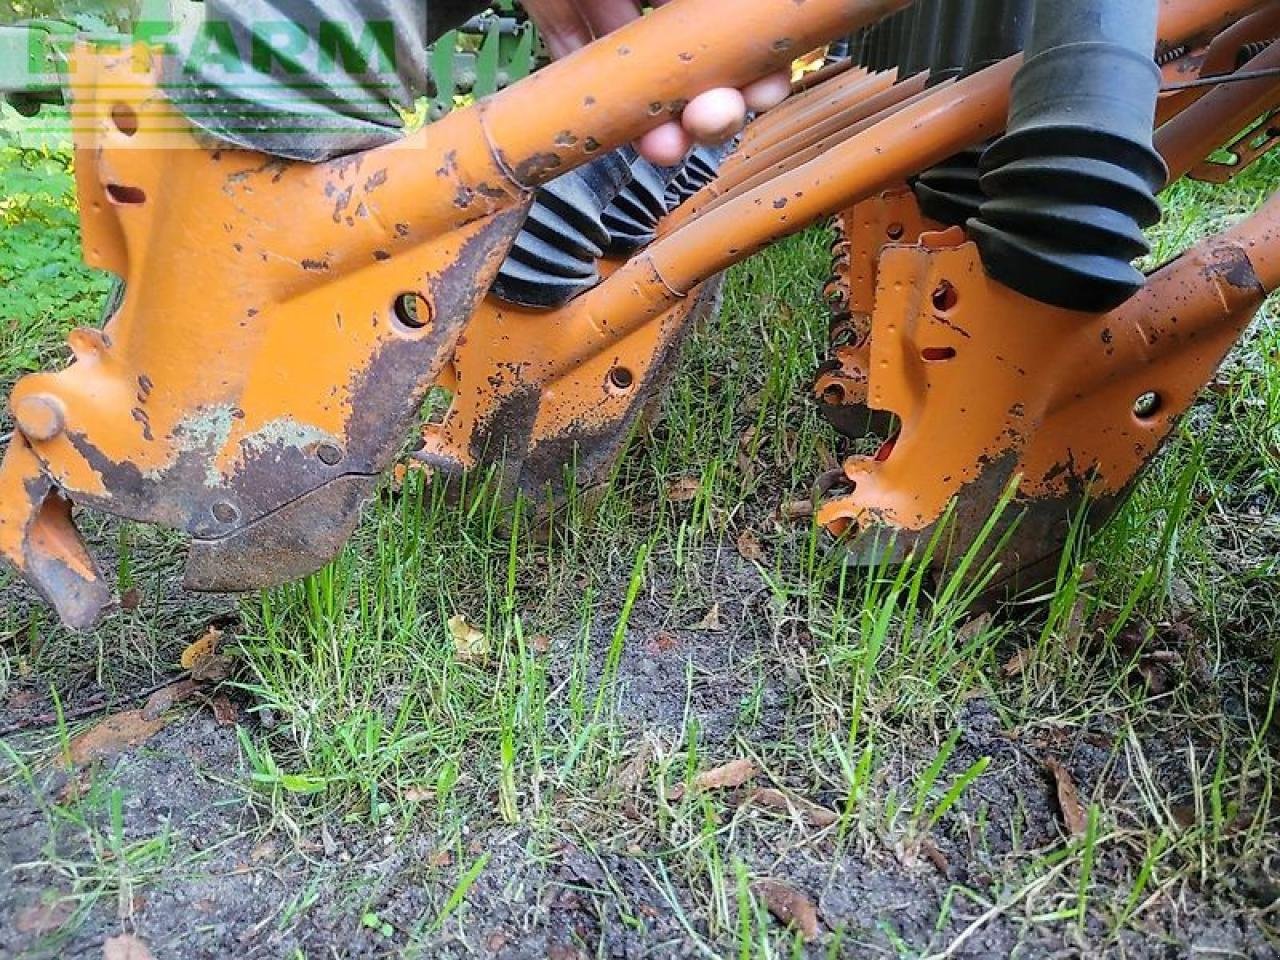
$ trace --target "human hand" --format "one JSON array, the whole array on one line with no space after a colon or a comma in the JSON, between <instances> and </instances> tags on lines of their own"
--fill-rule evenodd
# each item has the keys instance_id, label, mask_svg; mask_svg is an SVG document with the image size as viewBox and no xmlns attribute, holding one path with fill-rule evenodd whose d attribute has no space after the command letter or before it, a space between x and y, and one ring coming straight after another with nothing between
<instances>
[{"instance_id":1,"label":"human hand","mask_svg":"<svg viewBox=\"0 0 1280 960\"><path fill-rule=\"evenodd\" d=\"M748 111L763 112L782 102L790 93L790 78L784 71L767 76L741 89L719 88L708 90L692 98L685 108L679 121L667 121L637 140L637 149L647 159L660 166L672 166L682 161L694 143L713 145L727 141L743 129ZM537 25L553 58L563 57L641 16L641 0L524 0L524 5ZM671 0L648 0L654 6L662 6Z\"/></svg>"}]
</instances>

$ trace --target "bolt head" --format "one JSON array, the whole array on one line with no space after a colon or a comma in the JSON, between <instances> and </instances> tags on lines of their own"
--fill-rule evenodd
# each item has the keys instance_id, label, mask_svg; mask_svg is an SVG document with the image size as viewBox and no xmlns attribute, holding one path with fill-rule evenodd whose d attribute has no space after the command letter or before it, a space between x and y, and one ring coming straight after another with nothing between
<instances>
[{"instance_id":1,"label":"bolt head","mask_svg":"<svg viewBox=\"0 0 1280 960\"><path fill-rule=\"evenodd\" d=\"M1140 419L1147 419L1155 415L1160 410L1161 402L1160 395L1153 391L1149 391L1140 395L1135 401L1133 407L1133 414Z\"/></svg>"},{"instance_id":2,"label":"bolt head","mask_svg":"<svg viewBox=\"0 0 1280 960\"><path fill-rule=\"evenodd\" d=\"M316 456L322 463L328 466L335 466L340 463L343 458L343 453L340 447L331 443L320 443L316 449Z\"/></svg>"},{"instance_id":3,"label":"bolt head","mask_svg":"<svg viewBox=\"0 0 1280 960\"><path fill-rule=\"evenodd\" d=\"M61 400L55 396L47 394L37 394L20 399L14 406L13 413L17 426L28 439L36 441L48 441L58 436L65 430L66 424L65 408Z\"/></svg>"},{"instance_id":4,"label":"bolt head","mask_svg":"<svg viewBox=\"0 0 1280 960\"><path fill-rule=\"evenodd\" d=\"M233 505L224 501L214 503L211 509L212 516L221 524L231 524L237 521L239 517L239 513Z\"/></svg>"}]
</instances>

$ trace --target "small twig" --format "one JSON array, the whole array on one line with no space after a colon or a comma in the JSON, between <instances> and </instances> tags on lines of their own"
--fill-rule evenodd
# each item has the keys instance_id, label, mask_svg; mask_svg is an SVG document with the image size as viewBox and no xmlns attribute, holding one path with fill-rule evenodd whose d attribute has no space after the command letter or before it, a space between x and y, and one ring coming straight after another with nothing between
<instances>
[{"instance_id":1,"label":"small twig","mask_svg":"<svg viewBox=\"0 0 1280 960\"><path fill-rule=\"evenodd\" d=\"M184 671L150 687L133 693L122 699L97 701L63 713L60 718L66 723L86 718L111 707L134 703L148 698L159 691L190 678L190 671ZM47 713L30 717L25 720L0 728L0 738L48 727L58 723L60 719L58 713Z\"/></svg>"}]
</instances>

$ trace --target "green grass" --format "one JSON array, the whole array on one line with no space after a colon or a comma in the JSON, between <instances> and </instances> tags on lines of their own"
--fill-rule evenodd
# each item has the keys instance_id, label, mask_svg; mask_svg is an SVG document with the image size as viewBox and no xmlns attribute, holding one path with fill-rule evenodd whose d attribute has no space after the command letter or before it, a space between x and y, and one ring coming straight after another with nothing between
<instances>
[{"instance_id":1,"label":"green grass","mask_svg":"<svg viewBox=\"0 0 1280 960\"><path fill-rule=\"evenodd\" d=\"M744 958L793 956L795 937L772 922L751 888L767 867L755 849L787 835L788 817L691 788L698 772L747 756L761 769L756 782L824 803L840 816L818 841L823 856L917 861L943 836L989 879L951 888L938 917L1011 918L1100 949L1137 930L1187 884L1234 905L1233 875L1280 853L1274 802L1280 474L1280 329L1269 307L1120 514L1101 535L1067 552L1048 611L1022 620L973 623L965 610L985 571L975 558L967 573L933 585L924 554L902 567L853 571L810 524L777 521L778 505L807 493L836 445L804 396L827 331L817 292L827 269L827 236L815 229L732 271L722 312L691 339L659 421L635 435L598 502L571 501L548 537L534 537L480 476L458 506L419 472L380 498L350 546L322 573L240 604L237 685L255 713L276 723L239 729L245 789L273 826L298 837L322 821L405 834L429 829L456 863L447 891L400 944L411 951L441 929L466 923L468 893L490 862L467 845L476 833L518 823L535 857L569 838L589 851L629 851L696 944ZM94 318L107 284L78 264L69 174L64 156L0 151L2 382L60 356L59 334ZM987 800L988 785L1010 768L1009 754L976 753L963 738L972 703L987 704L1012 752L1093 755L1086 837L1044 839L1019 807ZM119 658L162 672L182 643L159 637L146 605L85 642L39 626L40 644L17 614L0 614L5 633L25 639L0 648L0 694L24 672L53 676L72 650L107 674ZM1280 164L1269 160L1227 189L1174 187L1156 249L1161 260L1254 206L1280 182ZM657 724L643 720L630 693L657 636L691 635L694 648ZM114 799L90 796L85 829L134 886L156 882L156 836L126 850L109 828ZM1141 682L1144 637L1158 648L1174 624L1191 630L1160 691ZM151 584L146 555L172 542L146 530L125 533L120 575ZM947 949L947 942L907 943L885 923L876 931L837 931L832 956L869 937L912 957ZM730 619L733 637L691 631L716 603L749 611ZM463 655L447 625L457 615L486 636L486 653ZM743 691L728 719L705 708L718 683ZM112 894L126 881L85 868L75 887ZM750 528L765 546L757 565L739 558L733 542ZM670 484L687 476L702 481L694 502L672 502ZM359 909L371 934L390 935L375 904ZM608 873L622 913L642 927L619 879ZM1022 673L1008 678L1001 666L1025 648ZM989 835L1012 837L1009 849L992 852Z\"/></svg>"}]
</instances>

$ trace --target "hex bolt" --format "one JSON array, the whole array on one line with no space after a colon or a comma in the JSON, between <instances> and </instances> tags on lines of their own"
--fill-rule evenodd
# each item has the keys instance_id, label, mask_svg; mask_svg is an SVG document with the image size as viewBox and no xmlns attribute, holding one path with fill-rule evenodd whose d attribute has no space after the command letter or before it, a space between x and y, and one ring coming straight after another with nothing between
<instances>
[{"instance_id":1,"label":"hex bolt","mask_svg":"<svg viewBox=\"0 0 1280 960\"><path fill-rule=\"evenodd\" d=\"M239 514L235 507L229 503L220 501L214 504L211 509L212 515L219 523L226 524L232 524L238 519Z\"/></svg>"},{"instance_id":2,"label":"hex bolt","mask_svg":"<svg viewBox=\"0 0 1280 960\"><path fill-rule=\"evenodd\" d=\"M1158 393L1150 390L1140 395L1134 403L1133 408L1134 415L1140 419L1149 419L1157 413L1161 405L1161 399Z\"/></svg>"},{"instance_id":3,"label":"hex bolt","mask_svg":"<svg viewBox=\"0 0 1280 960\"><path fill-rule=\"evenodd\" d=\"M343 458L343 450L338 446L331 443L320 443L316 449L316 455L319 460L326 465L330 466L334 466L341 462Z\"/></svg>"},{"instance_id":4,"label":"hex bolt","mask_svg":"<svg viewBox=\"0 0 1280 960\"><path fill-rule=\"evenodd\" d=\"M66 426L65 407L60 399L50 394L36 394L19 400L14 406L13 413L17 425L24 435L32 440L39 441L52 440L63 432Z\"/></svg>"}]
</instances>

